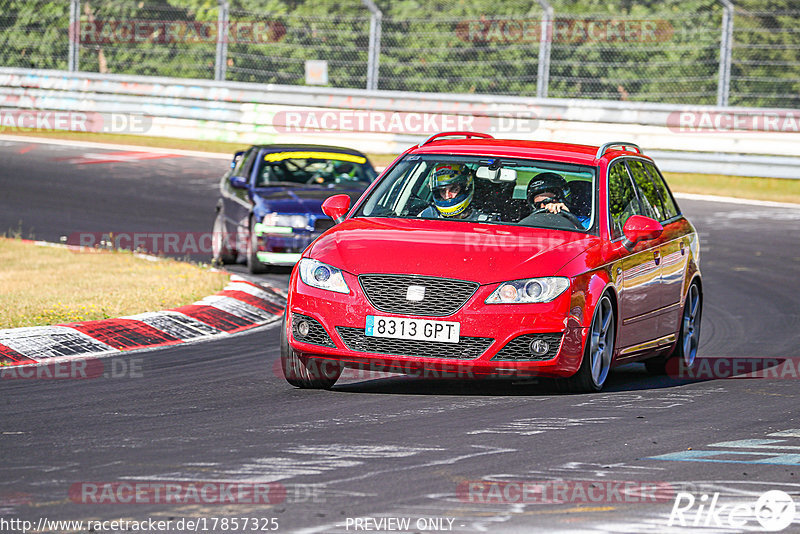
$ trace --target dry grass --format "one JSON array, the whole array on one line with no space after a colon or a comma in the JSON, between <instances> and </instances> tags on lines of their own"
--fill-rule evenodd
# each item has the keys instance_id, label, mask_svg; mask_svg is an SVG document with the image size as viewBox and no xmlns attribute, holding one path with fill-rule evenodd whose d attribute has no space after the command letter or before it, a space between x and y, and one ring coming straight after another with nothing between
<instances>
[{"instance_id":1,"label":"dry grass","mask_svg":"<svg viewBox=\"0 0 800 534\"><path fill-rule=\"evenodd\" d=\"M672 190L682 192L736 197L752 199L796 203L800 203L800 179L757 178L716 175L664 173L666 179Z\"/></svg>"},{"instance_id":2,"label":"dry grass","mask_svg":"<svg viewBox=\"0 0 800 534\"><path fill-rule=\"evenodd\" d=\"M199 266L171 260L151 261L135 256L128 252L73 252L62 248L46 247L14 239L0 238L0 328L47 325L78 321L102 319L170 308L190 303L221 290L229 279L228 275Z\"/></svg>"}]
</instances>

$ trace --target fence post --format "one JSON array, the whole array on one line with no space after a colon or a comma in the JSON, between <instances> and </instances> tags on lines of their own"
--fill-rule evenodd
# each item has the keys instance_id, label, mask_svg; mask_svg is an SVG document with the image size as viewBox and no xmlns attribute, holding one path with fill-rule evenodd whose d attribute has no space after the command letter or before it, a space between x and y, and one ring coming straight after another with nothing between
<instances>
[{"instance_id":1,"label":"fence post","mask_svg":"<svg viewBox=\"0 0 800 534\"><path fill-rule=\"evenodd\" d=\"M537 0L543 11L541 19L541 31L538 60L537 83L537 97L542 98L546 98L548 94L550 63L552 34L552 26L554 15L553 7L545 0Z\"/></svg>"},{"instance_id":2,"label":"fence post","mask_svg":"<svg viewBox=\"0 0 800 534\"><path fill-rule=\"evenodd\" d=\"M729 101L733 38L734 12L734 4L729 0L720 0L723 6L723 15L722 19L720 53L718 86L717 101L717 106L729 106Z\"/></svg>"},{"instance_id":3,"label":"fence post","mask_svg":"<svg viewBox=\"0 0 800 534\"><path fill-rule=\"evenodd\" d=\"M372 0L362 0L363 5L368 8L371 13L370 22L369 44L366 88L369 90L378 90L379 65L381 38L382 13Z\"/></svg>"},{"instance_id":4,"label":"fence post","mask_svg":"<svg viewBox=\"0 0 800 534\"><path fill-rule=\"evenodd\" d=\"M227 0L218 0L219 6L217 35L215 65L215 75L214 79L217 81L224 81L226 78L227 56L229 16L229 6Z\"/></svg>"},{"instance_id":5,"label":"fence post","mask_svg":"<svg viewBox=\"0 0 800 534\"><path fill-rule=\"evenodd\" d=\"M80 20L80 0L70 0L69 23L68 71L73 72L78 71L79 65Z\"/></svg>"}]
</instances>

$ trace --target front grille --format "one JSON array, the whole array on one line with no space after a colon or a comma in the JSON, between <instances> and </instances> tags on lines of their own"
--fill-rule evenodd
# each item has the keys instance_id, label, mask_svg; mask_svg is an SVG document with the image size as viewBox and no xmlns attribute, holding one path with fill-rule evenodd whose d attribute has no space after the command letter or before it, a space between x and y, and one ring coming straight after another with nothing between
<instances>
[{"instance_id":1,"label":"front grille","mask_svg":"<svg viewBox=\"0 0 800 534\"><path fill-rule=\"evenodd\" d=\"M371 304L377 309L385 312L408 315L429 316L447 316L453 314L464 305L479 287L478 283L458 280L421 276L399 275L369 274L359 276L360 285ZM418 301L410 301L406 299L407 291L410 285L425 287L424 299Z\"/></svg>"},{"instance_id":2,"label":"front grille","mask_svg":"<svg viewBox=\"0 0 800 534\"><path fill-rule=\"evenodd\" d=\"M490 338L470 337L461 337L458 343L452 343L418 340L409 340L366 336L363 329L347 327L336 327L337 331L342 338L348 349L353 351L375 353L388 355L471 360L476 359L486 351L494 340Z\"/></svg>"},{"instance_id":3,"label":"front grille","mask_svg":"<svg viewBox=\"0 0 800 534\"><path fill-rule=\"evenodd\" d=\"M542 334L525 334L517 337L508 342L492 359L494 361L542 361L549 360L555 357L558 352L563 334L561 333L546 333ZM546 353L542 355L537 355L532 352L530 348L531 343L538 339L548 342L549 347Z\"/></svg>"},{"instance_id":4,"label":"front grille","mask_svg":"<svg viewBox=\"0 0 800 534\"><path fill-rule=\"evenodd\" d=\"M292 315L292 333L294 338L301 342L328 347L335 347L335 345L321 324L313 318L294 313ZM297 326L300 321L306 321L309 325L309 333L305 336L301 336L297 330Z\"/></svg>"}]
</instances>

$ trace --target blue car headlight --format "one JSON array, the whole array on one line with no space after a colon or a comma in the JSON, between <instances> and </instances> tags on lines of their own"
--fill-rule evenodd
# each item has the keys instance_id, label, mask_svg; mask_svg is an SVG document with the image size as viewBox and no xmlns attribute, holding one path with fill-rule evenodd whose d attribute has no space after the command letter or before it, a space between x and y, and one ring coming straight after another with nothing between
<instances>
[{"instance_id":1,"label":"blue car headlight","mask_svg":"<svg viewBox=\"0 0 800 534\"><path fill-rule=\"evenodd\" d=\"M302 258L298 265L300 277L303 283L312 287L347 294L351 292L344 279L342 271L337 268L315 260L307 258Z\"/></svg>"},{"instance_id":2,"label":"blue car headlight","mask_svg":"<svg viewBox=\"0 0 800 534\"><path fill-rule=\"evenodd\" d=\"M485 304L517 304L550 302L564 292L569 286L569 279L564 277L540 277L504 282L486 299Z\"/></svg>"}]
</instances>

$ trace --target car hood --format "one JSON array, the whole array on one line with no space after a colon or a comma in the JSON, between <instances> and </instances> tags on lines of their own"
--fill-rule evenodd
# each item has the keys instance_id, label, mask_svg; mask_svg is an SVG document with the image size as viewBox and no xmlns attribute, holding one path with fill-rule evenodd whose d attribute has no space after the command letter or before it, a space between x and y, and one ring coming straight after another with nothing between
<instances>
[{"instance_id":1,"label":"car hood","mask_svg":"<svg viewBox=\"0 0 800 534\"><path fill-rule=\"evenodd\" d=\"M577 232L454 221L376 218L351 218L336 226L318 239L304 255L340 268L352 274L381 273L415 274L469 280L485 284L537 276L555 275L568 262L599 241L598 237Z\"/></svg>"},{"instance_id":2,"label":"car hood","mask_svg":"<svg viewBox=\"0 0 800 534\"><path fill-rule=\"evenodd\" d=\"M355 202L363 192L365 188L351 187L327 187L323 186L293 187L283 187L276 186L253 189L253 198L256 204L266 211L304 213L314 213L321 214L321 204L325 199L338 194L346 194L351 197L351 203Z\"/></svg>"}]
</instances>

